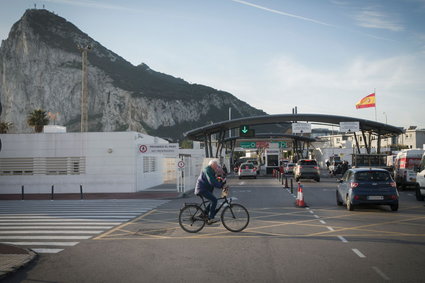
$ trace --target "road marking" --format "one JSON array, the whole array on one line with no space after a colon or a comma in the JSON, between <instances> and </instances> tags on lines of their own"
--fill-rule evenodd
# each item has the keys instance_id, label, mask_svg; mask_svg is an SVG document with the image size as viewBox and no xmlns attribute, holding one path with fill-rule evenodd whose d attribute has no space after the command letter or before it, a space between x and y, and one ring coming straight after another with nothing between
<instances>
[{"instance_id":1,"label":"road marking","mask_svg":"<svg viewBox=\"0 0 425 283\"><path fill-rule=\"evenodd\" d=\"M78 218L70 219L56 218L52 218L54 219L24 219L4 220L0 220L0 222L4 223L11 222L36 222L40 221L47 222L56 222L57 225L57 223L68 222L73 222L77 221L82 222L88 221L92 221L95 219L82 219ZM115 224L119 224L131 218L124 218L123 220L111 219L96 219L96 221L107 221L112 222L110 221L115 221L114 225Z\"/></svg>"},{"instance_id":2,"label":"road marking","mask_svg":"<svg viewBox=\"0 0 425 283\"><path fill-rule=\"evenodd\" d=\"M360 258L365 258L367 257L363 254L357 249L352 249L353 252L357 254Z\"/></svg>"},{"instance_id":3,"label":"road marking","mask_svg":"<svg viewBox=\"0 0 425 283\"><path fill-rule=\"evenodd\" d=\"M121 222L123 221L109 222L104 222L103 220L99 220L102 222L70 222L62 223L63 220L57 220L57 222L49 223L43 222L39 222L21 223L23 222L17 223L4 223L0 222L0 226L15 226L34 225L44 225L42 226L49 225L59 225L63 226L68 225L115 225L123 223ZM100 227L98 226L92 226L95 227ZM3 228L1 227L0 227L1 230ZM42 220L45 221L47 220Z\"/></svg>"},{"instance_id":4,"label":"road marking","mask_svg":"<svg viewBox=\"0 0 425 283\"><path fill-rule=\"evenodd\" d=\"M34 248L33 249L31 249L37 253L47 253L51 254L54 253L58 253L64 250L62 249L52 249L44 248L40 249Z\"/></svg>"},{"instance_id":5,"label":"road marking","mask_svg":"<svg viewBox=\"0 0 425 283\"><path fill-rule=\"evenodd\" d=\"M130 224L140 220L149 215L157 211L154 209L144 214L139 217L136 218L131 221L127 222L115 227L116 228L112 229L105 233L100 235L93 239L96 240L97 240L107 236L116 231L129 225Z\"/></svg>"},{"instance_id":6,"label":"road marking","mask_svg":"<svg viewBox=\"0 0 425 283\"><path fill-rule=\"evenodd\" d=\"M385 274L377 267L373 266L372 269L374 269L376 273L378 273L383 279L388 281L389 280L391 279Z\"/></svg>"},{"instance_id":7,"label":"road marking","mask_svg":"<svg viewBox=\"0 0 425 283\"><path fill-rule=\"evenodd\" d=\"M28 229L110 229L114 226L61 226L46 226L42 225L36 226L20 226L16 227L12 225L8 226L0 226L0 230L10 230L17 229L21 230ZM0 231L0 233L5 233L3 232ZM53 224L51 223L46 223L49 224Z\"/></svg>"},{"instance_id":8,"label":"road marking","mask_svg":"<svg viewBox=\"0 0 425 283\"><path fill-rule=\"evenodd\" d=\"M18 245L22 245L39 246L74 246L78 244L80 242L1 242L5 244Z\"/></svg>"},{"instance_id":9,"label":"road marking","mask_svg":"<svg viewBox=\"0 0 425 283\"><path fill-rule=\"evenodd\" d=\"M89 218L90 219L106 218L115 219L128 219L140 214L139 212L138 214L130 215L124 215L120 216L108 215L104 216L94 215L93 216L87 215L78 216L74 215L64 216L60 216L66 219L69 218L78 219L80 218L85 219ZM7 219L15 219L24 218L29 220L31 219L35 219L39 220L43 219L52 219L57 220L57 217L53 216L0 216L0 220ZM7 221L9 220L4 220Z\"/></svg>"},{"instance_id":10,"label":"road marking","mask_svg":"<svg viewBox=\"0 0 425 283\"><path fill-rule=\"evenodd\" d=\"M310 210L308 211L312 214L314 214L314 211Z\"/></svg>"},{"instance_id":11,"label":"road marking","mask_svg":"<svg viewBox=\"0 0 425 283\"><path fill-rule=\"evenodd\" d=\"M321 220L319 221L323 224L325 224L327 223L323 220Z\"/></svg>"},{"instance_id":12,"label":"road marking","mask_svg":"<svg viewBox=\"0 0 425 283\"><path fill-rule=\"evenodd\" d=\"M103 232L103 230L89 231L84 231L62 230L43 230L39 231L35 230L23 230L25 231L20 230L18 231L0 231L0 234L8 234L6 235L15 234L30 234L28 233L35 234L98 234L102 232Z\"/></svg>"},{"instance_id":13,"label":"road marking","mask_svg":"<svg viewBox=\"0 0 425 283\"><path fill-rule=\"evenodd\" d=\"M320 217L318 215L314 215L315 218L319 219Z\"/></svg>"},{"instance_id":14,"label":"road marking","mask_svg":"<svg viewBox=\"0 0 425 283\"><path fill-rule=\"evenodd\" d=\"M329 229L331 231L335 231L332 227L328 226L327 225L327 229Z\"/></svg>"},{"instance_id":15,"label":"road marking","mask_svg":"<svg viewBox=\"0 0 425 283\"><path fill-rule=\"evenodd\" d=\"M70 240L85 239L89 239L93 236L0 236L0 240L3 239L12 239L23 240L27 239L42 240L57 239Z\"/></svg>"},{"instance_id":16,"label":"road marking","mask_svg":"<svg viewBox=\"0 0 425 283\"><path fill-rule=\"evenodd\" d=\"M348 242L345 238L341 236L337 236L343 243L347 243Z\"/></svg>"}]
</instances>

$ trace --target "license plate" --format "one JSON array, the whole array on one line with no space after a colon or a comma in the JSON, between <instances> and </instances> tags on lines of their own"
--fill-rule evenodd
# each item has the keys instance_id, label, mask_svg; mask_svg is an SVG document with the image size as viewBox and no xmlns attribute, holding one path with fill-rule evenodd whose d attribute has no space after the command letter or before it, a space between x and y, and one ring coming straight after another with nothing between
<instances>
[{"instance_id":1,"label":"license plate","mask_svg":"<svg viewBox=\"0 0 425 283\"><path fill-rule=\"evenodd\" d=\"M370 200L382 200L385 198L382 196L368 196L367 199Z\"/></svg>"}]
</instances>

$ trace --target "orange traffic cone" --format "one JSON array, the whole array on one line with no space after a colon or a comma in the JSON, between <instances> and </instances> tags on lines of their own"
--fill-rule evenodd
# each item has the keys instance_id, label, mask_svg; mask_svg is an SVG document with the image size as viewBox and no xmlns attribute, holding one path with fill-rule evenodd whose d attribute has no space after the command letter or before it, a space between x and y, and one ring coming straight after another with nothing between
<instances>
[{"instance_id":1,"label":"orange traffic cone","mask_svg":"<svg viewBox=\"0 0 425 283\"><path fill-rule=\"evenodd\" d=\"M299 182L297 197L296 200L296 206L301 207L306 207L306 202L305 204L304 197L302 187Z\"/></svg>"}]
</instances>

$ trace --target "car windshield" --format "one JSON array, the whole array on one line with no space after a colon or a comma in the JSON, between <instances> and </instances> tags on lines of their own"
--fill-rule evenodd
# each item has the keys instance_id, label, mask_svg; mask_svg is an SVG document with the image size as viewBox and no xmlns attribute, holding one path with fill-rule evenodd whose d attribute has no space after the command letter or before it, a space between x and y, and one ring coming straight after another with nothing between
<instances>
[{"instance_id":1,"label":"car windshield","mask_svg":"<svg viewBox=\"0 0 425 283\"><path fill-rule=\"evenodd\" d=\"M363 172L357 172L355 175L355 180L358 181L370 181L375 182L382 181L380 182L392 180L391 179L390 174L386 172L380 171L365 171Z\"/></svg>"},{"instance_id":2,"label":"car windshield","mask_svg":"<svg viewBox=\"0 0 425 283\"><path fill-rule=\"evenodd\" d=\"M299 164L302 165L317 165L317 162L314 160L300 160Z\"/></svg>"}]
</instances>

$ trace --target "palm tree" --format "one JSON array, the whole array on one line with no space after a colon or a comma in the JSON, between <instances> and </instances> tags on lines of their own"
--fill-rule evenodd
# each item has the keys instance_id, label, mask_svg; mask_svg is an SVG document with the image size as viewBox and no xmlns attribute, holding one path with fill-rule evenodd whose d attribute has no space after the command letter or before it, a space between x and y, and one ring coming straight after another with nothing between
<instances>
[{"instance_id":1,"label":"palm tree","mask_svg":"<svg viewBox=\"0 0 425 283\"><path fill-rule=\"evenodd\" d=\"M43 130L44 125L46 125L49 123L49 119L47 116L47 112L41 109L36 109L29 113L29 114L27 118L27 122L29 126L34 127L36 133L41 133Z\"/></svg>"},{"instance_id":2,"label":"palm tree","mask_svg":"<svg viewBox=\"0 0 425 283\"><path fill-rule=\"evenodd\" d=\"M10 122L6 122L0 121L0 134L6 134L10 129L13 125L14 124Z\"/></svg>"}]
</instances>

